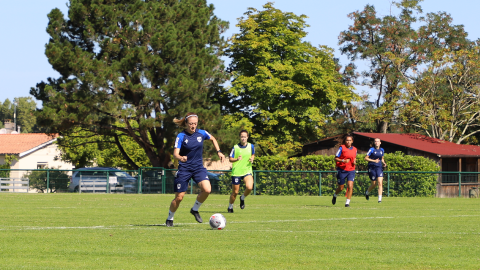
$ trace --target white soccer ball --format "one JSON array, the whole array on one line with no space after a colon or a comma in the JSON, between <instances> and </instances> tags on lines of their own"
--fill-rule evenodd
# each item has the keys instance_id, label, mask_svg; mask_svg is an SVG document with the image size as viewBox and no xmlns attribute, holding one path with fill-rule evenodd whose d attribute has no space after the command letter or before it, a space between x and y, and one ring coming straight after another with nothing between
<instances>
[{"instance_id":1,"label":"white soccer ball","mask_svg":"<svg viewBox=\"0 0 480 270\"><path fill-rule=\"evenodd\" d=\"M215 213L217 214L212 215L209 220L209 223L212 229L221 230L226 227L226 221L225 217L221 214L219 213Z\"/></svg>"}]
</instances>

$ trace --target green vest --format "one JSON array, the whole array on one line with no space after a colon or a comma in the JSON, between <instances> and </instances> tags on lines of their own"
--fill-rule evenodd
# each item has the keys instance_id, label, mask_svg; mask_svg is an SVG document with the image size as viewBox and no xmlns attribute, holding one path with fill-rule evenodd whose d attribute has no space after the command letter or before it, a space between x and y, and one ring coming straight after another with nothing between
<instances>
[{"instance_id":1,"label":"green vest","mask_svg":"<svg viewBox=\"0 0 480 270\"><path fill-rule=\"evenodd\" d=\"M252 147L250 143L247 143L247 146L244 148L240 148L237 143L234 147L234 151L235 153L234 158L239 158L237 157L242 156L242 160L237 161L233 162L232 169L232 176L244 176L248 174L253 174L252 163L249 162L249 160L252 155Z\"/></svg>"}]
</instances>

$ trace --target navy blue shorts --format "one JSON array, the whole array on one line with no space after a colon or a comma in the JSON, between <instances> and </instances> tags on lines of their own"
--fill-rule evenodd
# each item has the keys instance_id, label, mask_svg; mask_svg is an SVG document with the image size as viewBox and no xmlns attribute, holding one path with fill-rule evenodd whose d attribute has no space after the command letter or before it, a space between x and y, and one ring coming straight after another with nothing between
<instances>
[{"instance_id":1,"label":"navy blue shorts","mask_svg":"<svg viewBox=\"0 0 480 270\"><path fill-rule=\"evenodd\" d=\"M355 175L355 170L351 171L347 171L339 169L337 169L337 181L338 185L344 185L346 181L354 181Z\"/></svg>"},{"instance_id":2,"label":"navy blue shorts","mask_svg":"<svg viewBox=\"0 0 480 270\"><path fill-rule=\"evenodd\" d=\"M232 185L240 185L241 180L245 179L243 178L249 175L250 175L252 174L247 174L243 176L233 176L231 177L232 181Z\"/></svg>"},{"instance_id":3,"label":"navy blue shorts","mask_svg":"<svg viewBox=\"0 0 480 270\"><path fill-rule=\"evenodd\" d=\"M205 180L209 180L206 168L203 167L192 171L179 169L174 180L174 192L176 192L180 193L184 192L188 189L189 179L193 179L194 182L198 184L200 182Z\"/></svg>"},{"instance_id":4,"label":"navy blue shorts","mask_svg":"<svg viewBox=\"0 0 480 270\"><path fill-rule=\"evenodd\" d=\"M376 181L378 177L383 177L383 168L380 166L369 166L368 169L369 176L371 180L372 181Z\"/></svg>"}]
</instances>

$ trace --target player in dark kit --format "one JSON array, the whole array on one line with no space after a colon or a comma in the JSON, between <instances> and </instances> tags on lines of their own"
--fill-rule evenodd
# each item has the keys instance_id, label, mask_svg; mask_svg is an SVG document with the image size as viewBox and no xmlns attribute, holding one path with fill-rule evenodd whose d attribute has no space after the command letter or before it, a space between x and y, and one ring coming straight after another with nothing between
<instances>
[{"instance_id":1,"label":"player in dark kit","mask_svg":"<svg viewBox=\"0 0 480 270\"><path fill-rule=\"evenodd\" d=\"M357 150L356 148L352 146L353 140L353 136L347 135L344 139L335 157L336 164L337 170L337 182L338 186L333 196L332 200L332 204L335 205L336 203L337 196L344 188L345 182L347 182L347 189L346 193L347 199L344 207L349 207L351 196L352 196L354 179L355 177L355 170Z\"/></svg>"},{"instance_id":2,"label":"player in dark kit","mask_svg":"<svg viewBox=\"0 0 480 270\"><path fill-rule=\"evenodd\" d=\"M383 166L387 166L384 160L384 149L380 148L381 142L380 138L375 138L374 143L374 147L370 148L364 160L368 161L368 168L369 176L372 182L365 194L366 199L369 200L369 194L374 187L378 184L378 203L381 203L382 199L383 187Z\"/></svg>"},{"instance_id":3,"label":"player in dark kit","mask_svg":"<svg viewBox=\"0 0 480 270\"><path fill-rule=\"evenodd\" d=\"M205 130L197 129L198 121L198 116L193 113L189 113L182 119L173 121L179 126L186 129L178 134L176 140L173 154L175 159L179 160L179 167L174 182L174 187L175 197L170 206L169 213L166 223L166 227L172 227L174 215L182 200L188 187L188 181L192 178L202 191L197 195L197 199L190 212L195 218L197 222L202 223L203 221L199 214L198 210L201 205L207 198L211 191L211 186L206 169L203 165L203 143L206 139L212 141L220 159L224 163L225 157L220 151L216 139Z\"/></svg>"}]
</instances>

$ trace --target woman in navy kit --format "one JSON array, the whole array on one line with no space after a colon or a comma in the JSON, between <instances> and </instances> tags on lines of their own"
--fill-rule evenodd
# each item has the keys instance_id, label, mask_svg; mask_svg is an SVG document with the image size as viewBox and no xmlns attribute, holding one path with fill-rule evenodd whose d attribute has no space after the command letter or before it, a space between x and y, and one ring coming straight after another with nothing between
<instances>
[{"instance_id":1,"label":"woman in navy kit","mask_svg":"<svg viewBox=\"0 0 480 270\"><path fill-rule=\"evenodd\" d=\"M179 126L186 129L177 135L173 154L175 159L179 160L179 167L174 182L174 187L175 197L170 206L169 213L166 223L166 227L172 227L174 215L182 200L188 187L188 183L191 178L197 183L201 190L197 197L196 201L190 212L195 218L197 222L202 223L203 221L199 214L198 210L201 205L207 198L211 191L211 186L207 175L207 171L203 164L203 144L204 140L210 140L212 141L220 159L224 162L225 157L220 151L216 139L205 130L197 129L198 121L198 116L193 113L189 113L182 119L173 121Z\"/></svg>"},{"instance_id":2,"label":"woman in navy kit","mask_svg":"<svg viewBox=\"0 0 480 270\"><path fill-rule=\"evenodd\" d=\"M375 138L374 143L374 147L370 148L365 157L365 160L368 161L368 168L369 176L372 182L365 194L366 199L369 200L369 194L371 190L375 187L378 181L378 201L380 204L382 200L383 186L383 170L382 166L386 166L384 159L384 149L380 148L381 142L380 138Z\"/></svg>"},{"instance_id":3,"label":"woman in navy kit","mask_svg":"<svg viewBox=\"0 0 480 270\"><path fill-rule=\"evenodd\" d=\"M337 170L337 180L338 186L333 196L332 200L332 204L335 205L337 196L344 188L345 183L347 179L347 189L346 194L347 198L346 202L345 207L349 207L349 205L353 190L353 186L355 175L355 169L357 150L356 148L352 146L353 140L353 136L347 135L343 140L342 144L339 148L335 157L336 164Z\"/></svg>"}]
</instances>

